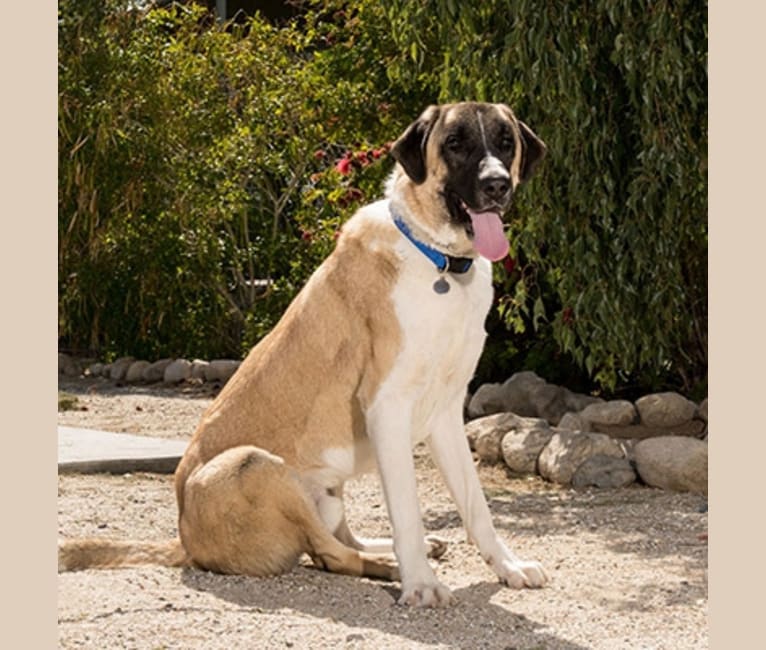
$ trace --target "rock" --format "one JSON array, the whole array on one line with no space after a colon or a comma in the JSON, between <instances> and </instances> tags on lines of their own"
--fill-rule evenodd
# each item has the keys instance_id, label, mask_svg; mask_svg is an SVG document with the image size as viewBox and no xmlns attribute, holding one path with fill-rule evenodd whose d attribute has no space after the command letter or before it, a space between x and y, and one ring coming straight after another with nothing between
<instances>
[{"instance_id":1,"label":"rock","mask_svg":"<svg viewBox=\"0 0 766 650\"><path fill-rule=\"evenodd\" d=\"M493 383L481 385L471 399L467 409L468 417L472 419L503 411L503 393L501 384Z\"/></svg>"},{"instance_id":2,"label":"rock","mask_svg":"<svg viewBox=\"0 0 766 650\"><path fill-rule=\"evenodd\" d=\"M529 404L533 415L544 419L551 423L556 424L560 421L561 417L569 410L566 404L566 393L564 388L548 383L541 385L534 385L530 387L528 394Z\"/></svg>"},{"instance_id":3,"label":"rock","mask_svg":"<svg viewBox=\"0 0 766 650\"><path fill-rule=\"evenodd\" d=\"M129 357L122 357L110 364L109 378L114 381L123 381L130 366L135 360L133 357L127 356Z\"/></svg>"},{"instance_id":4,"label":"rock","mask_svg":"<svg viewBox=\"0 0 766 650\"><path fill-rule=\"evenodd\" d=\"M592 428L595 432L604 433L614 438L629 439L644 439L652 437L657 437L673 435L674 436L681 436L700 437L704 435L705 425L701 420L690 420L678 425L666 427L647 426L643 424L637 424L621 426L615 425L593 425Z\"/></svg>"},{"instance_id":5,"label":"rock","mask_svg":"<svg viewBox=\"0 0 766 650\"><path fill-rule=\"evenodd\" d=\"M583 432L591 431L591 425L580 413L570 412L566 412L557 424L558 428L571 431L585 431Z\"/></svg>"},{"instance_id":6,"label":"rock","mask_svg":"<svg viewBox=\"0 0 766 650\"><path fill-rule=\"evenodd\" d=\"M146 369L151 366L150 362L143 360L134 361L129 367L125 375L125 381L128 383L135 383L144 381L143 376Z\"/></svg>"},{"instance_id":7,"label":"rock","mask_svg":"<svg viewBox=\"0 0 766 650\"><path fill-rule=\"evenodd\" d=\"M662 427L669 427L682 424L693 419L697 409L694 403L677 393L673 392L666 392L647 395L637 400L635 404L641 423L647 426Z\"/></svg>"},{"instance_id":8,"label":"rock","mask_svg":"<svg viewBox=\"0 0 766 650\"><path fill-rule=\"evenodd\" d=\"M546 419L549 423L558 424L563 415L569 411L577 412L592 403L603 401L598 398L574 393L568 389L548 383L532 371L524 371L513 374L504 384L485 384L480 386L470 403L468 409L469 419L500 412L511 412L523 417L538 417Z\"/></svg>"},{"instance_id":9,"label":"rock","mask_svg":"<svg viewBox=\"0 0 766 650\"><path fill-rule=\"evenodd\" d=\"M241 364L239 360L219 359L210 361L204 370L204 377L206 381L217 381L226 382L234 374Z\"/></svg>"},{"instance_id":10,"label":"rock","mask_svg":"<svg viewBox=\"0 0 766 650\"><path fill-rule=\"evenodd\" d=\"M543 402L549 395L539 394L547 382L532 371L523 371L513 374L502 386L502 400L503 410L525 417L535 417L538 412L536 407L532 403L531 394L538 393L538 403Z\"/></svg>"},{"instance_id":11,"label":"rock","mask_svg":"<svg viewBox=\"0 0 766 650\"><path fill-rule=\"evenodd\" d=\"M480 460L486 463L494 464L502 461L501 441L510 429L521 419L512 413L498 413L474 420L468 423L465 428L470 447L475 450Z\"/></svg>"},{"instance_id":12,"label":"rock","mask_svg":"<svg viewBox=\"0 0 766 650\"><path fill-rule=\"evenodd\" d=\"M592 404L604 403L604 399L596 397L573 392L567 389L563 389L565 392L564 401L568 411L575 412L579 412L583 410L588 406Z\"/></svg>"},{"instance_id":13,"label":"rock","mask_svg":"<svg viewBox=\"0 0 766 650\"><path fill-rule=\"evenodd\" d=\"M152 382L163 381L165 369L174 361L169 358L165 358L152 363L143 372L142 379L147 382L151 383Z\"/></svg>"},{"instance_id":14,"label":"rock","mask_svg":"<svg viewBox=\"0 0 766 650\"><path fill-rule=\"evenodd\" d=\"M541 451L547 445L554 433L547 421L539 418L517 418L517 420L502 438L500 444L502 456L509 468L516 472L525 473L537 473L537 461Z\"/></svg>"},{"instance_id":15,"label":"rock","mask_svg":"<svg viewBox=\"0 0 766 650\"><path fill-rule=\"evenodd\" d=\"M102 376L104 363L97 362L90 365L87 370L88 375L95 377L99 377Z\"/></svg>"},{"instance_id":16,"label":"rock","mask_svg":"<svg viewBox=\"0 0 766 650\"><path fill-rule=\"evenodd\" d=\"M705 398L700 404L697 411L697 416L701 419L707 424L708 422L708 398Z\"/></svg>"},{"instance_id":17,"label":"rock","mask_svg":"<svg viewBox=\"0 0 766 650\"><path fill-rule=\"evenodd\" d=\"M81 373L81 368L79 363L75 359L64 353L58 353L58 374L70 377L78 377Z\"/></svg>"},{"instance_id":18,"label":"rock","mask_svg":"<svg viewBox=\"0 0 766 650\"><path fill-rule=\"evenodd\" d=\"M624 487L633 483L636 479L636 474L628 459L601 454L591 456L581 463L572 476L572 486L578 488L593 486L600 488L615 488Z\"/></svg>"},{"instance_id":19,"label":"rock","mask_svg":"<svg viewBox=\"0 0 766 650\"><path fill-rule=\"evenodd\" d=\"M209 366L209 362L204 360L195 359L192 363L191 370L191 378L205 380L205 369Z\"/></svg>"},{"instance_id":20,"label":"rock","mask_svg":"<svg viewBox=\"0 0 766 650\"><path fill-rule=\"evenodd\" d=\"M176 359L169 364L165 369L163 376L163 383L178 383L191 377L191 362L185 359Z\"/></svg>"},{"instance_id":21,"label":"rock","mask_svg":"<svg viewBox=\"0 0 766 650\"><path fill-rule=\"evenodd\" d=\"M528 394L529 403L534 411L534 416L546 419L551 424L560 426L562 417L568 412L577 412L581 411L591 404L604 402L599 398L575 393L565 388L547 383L543 385L533 385L529 387Z\"/></svg>"},{"instance_id":22,"label":"rock","mask_svg":"<svg viewBox=\"0 0 766 650\"><path fill-rule=\"evenodd\" d=\"M647 439L639 442L634 449L637 471L642 480L649 485L670 490L695 492L707 494L708 466L707 444L703 441L688 437L668 436Z\"/></svg>"},{"instance_id":23,"label":"rock","mask_svg":"<svg viewBox=\"0 0 766 650\"><path fill-rule=\"evenodd\" d=\"M593 403L588 406L579 414L594 426L599 425L628 425L633 423L636 418L636 410L632 403L625 400L612 400L612 401Z\"/></svg>"},{"instance_id":24,"label":"rock","mask_svg":"<svg viewBox=\"0 0 766 650\"><path fill-rule=\"evenodd\" d=\"M557 431L540 453L538 460L539 473L548 480L564 485L569 485L578 467L588 458L599 454L623 459L624 455L619 444L604 434Z\"/></svg>"}]
</instances>

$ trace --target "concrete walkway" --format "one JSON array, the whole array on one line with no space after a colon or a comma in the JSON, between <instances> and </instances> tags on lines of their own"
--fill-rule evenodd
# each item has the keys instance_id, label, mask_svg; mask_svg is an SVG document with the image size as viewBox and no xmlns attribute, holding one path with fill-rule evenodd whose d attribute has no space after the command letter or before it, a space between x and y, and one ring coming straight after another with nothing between
<instances>
[{"instance_id":1,"label":"concrete walkway","mask_svg":"<svg viewBox=\"0 0 766 650\"><path fill-rule=\"evenodd\" d=\"M58 431L58 473L117 473L136 472L173 473L188 444L187 441L171 440L126 434L59 426Z\"/></svg>"}]
</instances>

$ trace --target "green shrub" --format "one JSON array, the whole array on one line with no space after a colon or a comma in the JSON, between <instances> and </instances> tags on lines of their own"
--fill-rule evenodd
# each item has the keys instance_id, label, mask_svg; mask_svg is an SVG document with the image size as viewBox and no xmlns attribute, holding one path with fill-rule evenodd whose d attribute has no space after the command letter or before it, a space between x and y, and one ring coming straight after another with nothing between
<instances>
[{"instance_id":1,"label":"green shrub","mask_svg":"<svg viewBox=\"0 0 766 650\"><path fill-rule=\"evenodd\" d=\"M207 25L204 10L194 5L141 12L123 10L123 3L63 2L60 6L59 137L60 175L59 232L60 336L70 347L85 348L107 355L238 355L271 327L328 247L328 236L382 177L382 171L357 179L365 193L311 181L318 174L324 179L345 150L380 147L383 133L391 133L390 112L380 109L370 70L357 69L356 80L329 83L324 70L330 63L349 72L348 49L342 42L328 55L327 37L353 39L358 21L342 27L324 26L311 14L303 29L274 27L257 18L243 27Z\"/></svg>"},{"instance_id":2,"label":"green shrub","mask_svg":"<svg viewBox=\"0 0 766 650\"><path fill-rule=\"evenodd\" d=\"M562 2L491 0L482 3L341 1L309 2L300 20L277 28L259 19L238 27L216 25L195 5L143 12L125 10L126 3L64 0L59 6L59 240L60 336L65 344L104 355L239 355L267 332L311 272L333 246L336 231L359 204L379 196L383 179L391 167L385 147L429 102L471 99L508 102L547 142L550 152L537 177L514 198L511 230L513 270L496 265L497 308L487 321L491 335L477 380L499 379L522 367L535 369L551 381L616 389L702 386L707 372L706 75L706 4L689 2Z\"/></svg>"},{"instance_id":3,"label":"green shrub","mask_svg":"<svg viewBox=\"0 0 766 650\"><path fill-rule=\"evenodd\" d=\"M647 387L680 386L688 391L704 383L707 372L707 231L706 164L707 132L706 3L689 1L551 2L536 0L492 0L480 3L437 2L411 3L400 0L389 3L389 16L402 50L410 52L417 70L439 80L441 101L472 99L508 102L547 142L550 151L538 177L517 198L512 234L514 253L528 260L524 282L506 287L500 306L510 328L528 332L534 321L551 331L561 351L567 353L600 384L612 389L637 383Z\"/></svg>"}]
</instances>

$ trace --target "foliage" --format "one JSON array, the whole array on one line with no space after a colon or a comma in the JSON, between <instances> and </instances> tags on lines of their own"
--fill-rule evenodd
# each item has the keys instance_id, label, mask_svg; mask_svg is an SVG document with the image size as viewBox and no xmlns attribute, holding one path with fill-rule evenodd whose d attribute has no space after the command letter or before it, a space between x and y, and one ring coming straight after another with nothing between
<instances>
[{"instance_id":1,"label":"foliage","mask_svg":"<svg viewBox=\"0 0 766 650\"><path fill-rule=\"evenodd\" d=\"M374 139L391 132L389 113L368 100L375 95L372 76L359 74L359 81L327 84L323 51L328 34L347 37L356 25L330 31L313 24L279 29L257 18L241 29L206 24L205 10L193 5L141 12L120 10L120 3L64 2L60 5L59 114L60 197L59 206L60 335L69 345L108 353L152 356L189 354L210 356L239 354L269 329L327 248L327 234L336 230L343 217L366 195L357 188L339 187L324 194L313 175L334 169L332 157L356 145L378 151ZM325 209L314 211L321 197ZM308 252L300 244L311 239Z\"/></svg>"},{"instance_id":2,"label":"foliage","mask_svg":"<svg viewBox=\"0 0 766 650\"><path fill-rule=\"evenodd\" d=\"M513 261L496 267L497 308L487 321L491 337L479 371L480 379L498 379L521 367L535 369L551 381L582 385L592 380L610 390L635 386L693 388L707 374L706 75L706 3L662 0L581 3L522 0L490 0L482 3L339 0L306 2L299 20L277 27L257 18L243 26L216 25L195 5L140 11L125 10L122 1L64 0L59 4L59 239L60 335L66 344L104 354L229 356L240 354L267 332L313 269L332 248L337 231L358 204L379 196L382 180L391 168L386 146L429 102L471 99L506 102L547 142L550 152L537 177L514 198L511 236Z\"/></svg>"},{"instance_id":3,"label":"foliage","mask_svg":"<svg viewBox=\"0 0 766 650\"><path fill-rule=\"evenodd\" d=\"M434 2L412 3L399 0L389 4L389 15L402 48L409 46L419 69L427 69L440 80L440 100L472 99L507 102L546 140L550 154L530 187L519 195L511 237L516 252L530 261L525 278L500 299L504 315L512 329L528 330L535 321L549 325L558 345L602 385L611 388L636 382L649 386L675 385L690 390L707 375L707 238L706 159L707 137L706 3L690 1L556 2L533 0L492 0L481 3Z\"/></svg>"}]
</instances>

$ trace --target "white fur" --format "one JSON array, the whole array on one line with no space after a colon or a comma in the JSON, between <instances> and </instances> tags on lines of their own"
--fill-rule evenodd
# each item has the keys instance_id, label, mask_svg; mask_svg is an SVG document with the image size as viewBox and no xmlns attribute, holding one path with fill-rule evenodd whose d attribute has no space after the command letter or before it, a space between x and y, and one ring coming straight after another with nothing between
<instances>
[{"instance_id":1,"label":"white fur","mask_svg":"<svg viewBox=\"0 0 766 650\"><path fill-rule=\"evenodd\" d=\"M479 256L466 274L445 274L451 290L439 295L432 287L440 275L434 264L400 233L394 250L402 263L391 297L402 336L401 347L390 372L381 384L365 415L368 438L358 439L353 448L328 448L322 455L322 467L311 471L308 477L322 519L332 531L345 524L341 498L327 492L370 466L374 452L393 530L393 540L402 579L402 602L421 605L437 604L451 601L450 591L438 581L426 558L425 533L419 506L412 447L422 441L427 441L470 536L499 577L513 586L541 586L547 578L538 563L526 563L515 557L498 537L475 470L463 428L462 410L467 388L483 348L485 337L484 322L492 300L491 263ZM353 218L384 221L394 228L388 199L366 207ZM383 540L357 540L365 550L388 548ZM400 216L409 222L406 212Z\"/></svg>"},{"instance_id":2,"label":"white fur","mask_svg":"<svg viewBox=\"0 0 766 650\"><path fill-rule=\"evenodd\" d=\"M466 274L445 276L451 291L437 294L432 287L440 275L433 264L402 235L395 245L403 265L392 295L403 338L401 349L392 369L366 413L368 431L374 446L394 534L394 548L400 564L404 602L449 599L449 591L439 583L428 563L423 548L424 531L418 501L414 465L410 448L419 442L427 439L435 461L444 477L471 539L476 542L483 557L503 580L514 586L540 586L547 578L538 563L526 563L514 556L497 535L471 457L464 431L462 411L466 390L483 348L485 337L484 322L492 301L491 263L480 256ZM375 204L376 218L389 218L387 203Z\"/></svg>"}]
</instances>

